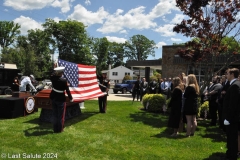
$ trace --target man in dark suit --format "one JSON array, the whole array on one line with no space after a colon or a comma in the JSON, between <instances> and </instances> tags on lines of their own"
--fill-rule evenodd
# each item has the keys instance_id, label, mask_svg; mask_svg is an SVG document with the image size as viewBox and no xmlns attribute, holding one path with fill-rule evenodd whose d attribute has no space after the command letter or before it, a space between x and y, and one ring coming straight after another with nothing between
<instances>
[{"instance_id":1,"label":"man in dark suit","mask_svg":"<svg viewBox=\"0 0 240 160\"><path fill-rule=\"evenodd\" d=\"M226 76L227 72L225 72L225 75L222 75L222 83L221 81L222 87L220 91L219 89L218 98L218 111L219 127L222 129L224 130L222 131L226 131L225 127L223 123L223 121L224 121L222 117L223 113L222 114L223 106L223 100L225 96L226 92L228 89L230 85L230 82L228 81Z\"/></svg>"},{"instance_id":2,"label":"man in dark suit","mask_svg":"<svg viewBox=\"0 0 240 160\"><path fill-rule=\"evenodd\" d=\"M218 103L216 101L218 97L218 93L219 91L222 87L222 85L218 82L220 82L220 78L218 76L214 76L212 79L212 84L209 88L207 92L208 93L204 93L206 94L204 95L209 97L209 110L211 117L211 123L209 123L213 126L215 126L217 121L217 117Z\"/></svg>"},{"instance_id":3,"label":"man in dark suit","mask_svg":"<svg viewBox=\"0 0 240 160\"><path fill-rule=\"evenodd\" d=\"M53 74L50 79L51 79L52 83L52 90L50 94L50 99L52 100L53 118L53 127L54 133L59 133L63 131L65 118L66 103L65 90L71 102L72 102L72 96L70 92L68 84L66 79L62 77L65 67L58 67L53 70L55 71Z\"/></svg>"},{"instance_id":4,"label":"man in dark suit","mask_svg":"<svg viewBox=\"0 0 240 160\"><path fill-rule=\"evenodd\" d=\"M239 71L237 68L227 69L227 78L230 83L230 86L225 95L225 97L223 101L223 114L224 124L226 127L227 141L227 145L226 158L230 160L237 160L238 146L238 127L240 111L240 106L239 108L240 100L240 81L238 80L237 79L239 75Z\"/></svg>"}]
</instances>

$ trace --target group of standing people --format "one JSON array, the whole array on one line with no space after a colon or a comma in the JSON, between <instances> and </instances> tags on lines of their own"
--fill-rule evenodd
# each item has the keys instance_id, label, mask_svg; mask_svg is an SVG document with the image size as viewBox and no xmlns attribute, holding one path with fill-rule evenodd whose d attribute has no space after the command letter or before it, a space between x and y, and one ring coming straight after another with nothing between
<instances>
[{"instance_id":1,"label":"group of standing people","mask_svg":"<svg viewBox=\"0 0 240 160\"><path fill-rule=\"evenodd\" d=\"M199 87L196 78L195 74L191 74L186 77L184 76L174 77L172 82L173 84L173 90L171 95L171 99L168 106L171 110L169 118L168 127L173 128L174 130L173 134L170 136L177 136L178 134L179 127L182 122L186 122L187 123L186 132L186 137L194 136L197 125L196 114L197 116L198 110L198 97L200 93ZM185 80L183 79L187 79L187 81Z\"/></svg>"},{"instance_id":2,"label":"group of standing people","mask_svg":"<svg viewBox=\"0 0 240 160\"><path fill-rule=\"evenodd\" d=\"M155 79L154 79L149 83L147 82L145 77L142 78L142 80L140 80L140 75L139 77L138 75L137 80L134 84L132 90L133 101L134 101L136 97L138 102L139 99L142 103L142 99L143 97L146 93L153 94L160 94L160 93L165 95L169 98L170 97L170 93L172 88L172 82L170 77L168 81L167 82L166 78L157 80Z\"/></svg>"},{"instance_id":3,"label":"group of standing people","mask_svg":"<svg viewBox=\"0 0 240 160\"><path fill-rule=\"evenodd\" d=\"M182 76L182 74L177 77L173 78L173 89L169 106L171 109L168 123L168 127L173 128L173 134L170 136L174 136L178 135L179 128L182 121L186 121L187 125L186 130L186 137L194 136L197 125L197 120L196 116L198 112L198 98L201 97L201 104L205 101L209 101L209 111L211 119L210 125L216 126L218 118L218 123L220 127L226 132L227 138L227 148L226 155L225 159L236 160L238 156L240 149L240 88L239 73L239 69L235 68L227 69L225 73L222 77L216 76L218 75L213 76L212 81L206 88L202 95L200 95L200 89L197 82L196 77L193 73L187 76Z\"/></svg>"}]
</instances>

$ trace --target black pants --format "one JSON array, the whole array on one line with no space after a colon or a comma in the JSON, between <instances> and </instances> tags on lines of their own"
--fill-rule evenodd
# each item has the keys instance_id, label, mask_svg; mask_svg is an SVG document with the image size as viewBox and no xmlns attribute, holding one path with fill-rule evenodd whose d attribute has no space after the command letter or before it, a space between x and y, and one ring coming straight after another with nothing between
<instances>
[{"instance_id":1,"label":"black pants","mask_svg":"<svg viewBox=\"0 0 240 160\"><path fill-rule=\"evenodd\" d=\"M61 102L53 100L52 101L53 117L53 129L55 133L58 133L63 131L65 119L66 104L65 102Z\"/></svg>"},{"instance_id":2,"label":"black pants","mask_svg":"<svg viewBox=\"0 0 240 160\"><path fill-rule=\"evenodd\" d=\"M143 89L142 88L140 95L140 100L141 102L143 97L147 92L146 88L143 92Z\"/></svg>"},{"instance_id":3,"label":"black pants","mask_svg":"<svg viewBox=\"0 0 240 160\"><path fill-rule=\"evenodd\" d=\"M134 102L135 99L137 95L137 101L140 97L140 90L138 89L133 89L132 95L133 99Z\"/></svg>"},{"instance_id":4,"label":"black pants","mask_svg":"<svg viewBox=\"0 0 240 160\"><path fill-rule=\"evenodd\" d=\"M225 127L223 123L224 119L223 121L223 115L222 110L223 110L222 106L223 107L221 103L219 103L218 106L218 117L219 121L218 121L220 128L224 129Z\"/></svg>"},{"instance_id":5,"label":"black pants","mask_svg":"<svg viewBox=\"0 0 240 160\"><path fill-rule=\"evenodd\" d=\"M99 107L99 112L104 113L106 112L107 106L107 95L100 97L98 97Z\"/></svg>"},{"instance_id":6,"label":"black pants","mask_svg":"<svg viewBox=\"0 0 240 160\"><path fill-rule=\"evenodd\" d=\"M211 125L216 125L217 120L217 116L218 104L217 105L215 98L214 100L210 100L209 103L209 112L211 116Z\"/></svg>"},{"instance_id":7,"label":"black pants","mask_svg":"<svg viewBox=\"0 0 240 160\"><path fill-rule=\"evenodd\" d=\"M238 144L238 124L232 124L231 122L229 123L231 124L226 126L227 142L227 148L226 155L228 159L233 160L237 160Z\"/></svg>"}]
</instances>

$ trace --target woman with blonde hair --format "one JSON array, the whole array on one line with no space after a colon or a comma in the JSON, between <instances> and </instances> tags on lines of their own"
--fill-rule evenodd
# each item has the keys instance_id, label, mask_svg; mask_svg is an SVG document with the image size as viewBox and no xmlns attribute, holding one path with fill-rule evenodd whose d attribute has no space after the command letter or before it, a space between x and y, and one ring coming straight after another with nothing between
<instances>
[{"instance_id":1,"label":"woman with blonde hair","mask_svg":"<svg viewBox=\"0 0 240 160\"><path fill-rule=\"evenodd\" d=\"M173 84L173 88L174 88L172 93L170 102L168 107L172 108L171 109L171 110L168 123L168 127L173 128L174 130L173 134L170 136L174 136L178 135L178 131L181 118L182 99L183 86L179 77L175 77L172 82Z\"/></svg>"},{"instance_id":2,"label":"woman with blonde hair","mask_svg":"<svg viewBox=\"0 0 240 160\"><path fill-rule=\"evenodd\" d=\"M189 137L194 135L197 125L196 114L197 116L198 108L198 102L199 90L199 86L197 82L196 77L194 74L189 74L191 75L188 75L186 88L184 94L185 101L184 103L184 107L183 112L185 116L186 114L187 124L187 129L186 136Z\"/></svg>"}]
</instances>

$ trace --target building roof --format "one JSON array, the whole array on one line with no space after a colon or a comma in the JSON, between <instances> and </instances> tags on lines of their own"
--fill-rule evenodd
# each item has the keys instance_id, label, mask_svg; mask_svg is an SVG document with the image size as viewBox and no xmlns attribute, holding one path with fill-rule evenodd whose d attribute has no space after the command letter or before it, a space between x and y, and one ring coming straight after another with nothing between
<instances>
[{"instance_id":1,"label":"building roof","mask_svg":"<svg viewBox=\"0 0 240 160\"><path fill-rule=\"evenodd\" d=\"M153 69L157 69L162 70L162 60L148 60L138 61L134 60L130 60L126 62L126 65L130 67L134 67L141 68L149 67Z\"/></svg>"}]
</instances>

